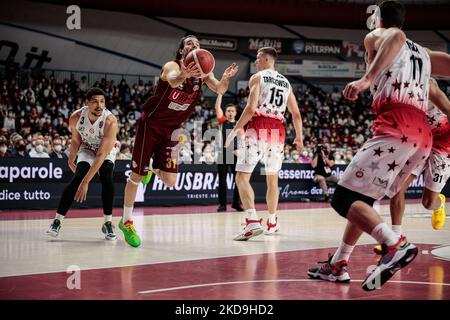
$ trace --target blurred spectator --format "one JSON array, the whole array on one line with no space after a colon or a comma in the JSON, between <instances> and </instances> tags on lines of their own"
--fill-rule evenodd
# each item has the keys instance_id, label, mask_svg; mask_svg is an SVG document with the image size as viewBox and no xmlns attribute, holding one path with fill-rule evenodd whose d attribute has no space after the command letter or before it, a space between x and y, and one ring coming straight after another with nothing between
<instances>
[{"instance_id":1,"label":"blurred spectator","mask_svg":"<svg viewBox=\"0 0 450 320\"><path fill-rule=\"evenodd\" d=\"M0 158L8 158L12 156L12 155L8 150L8 143L7 139L3 136L0 136Z\"/></svg>"},{"instance_id":2,"label":"blurred spectator","mask_svg":"<svg viewBox=\"0 0 450 320\"><path fill-rule=\"evenodd\" d=\"M29 153L30 157L33 158L49 158L49 157L48 153L45 152L44 141L43 139L39 137L39 138L34 141L34 145Z\"/></svg>"},{"instance_id":3,"label":"blurred spectator","mask_svg":"<svg viewBox=\"0 0 450 320\"><path fill-rule=\"evenodd\" d=\"M299 163L308 164L310 164L312 161L312 157L308 155L308 152L305 148L299 158Z\"/></svg>"},{"instance_id":4,"label":"blurred spectator","mask_svg":"<svg viewBox=\"0 0 450 320\"><path fill-rule=\"evenodd\" d=\"M52 150L49 156L51 158L68 159L67 155L62 151L62 139L58 138L55 138L52 143Z\"/></svg>"},{"instance_id":5,"label":"blurred spectator","mask_svg":"<svg viewBox=\"0 0 450 320\"><path fill-rule=\"evenodd\" d=\"M81 83L80 81L79 87L80 91L84 93L89 89L89 84L88 84L86 76L82 76L81 79Z\"/></svg>"},{"instance_id":6,"label":"blurred spectator","mask_svg":"<svg viewBox=\"0 0 450 320\"><path fill-rule=\"evenodd\" d=\"M14 152L12 153L13 157L25 158L29 158L30 157L26 149L27 143L24 139L21 138L17 140L16 141L14 145Z\"/></svg>"},{"instance_id":7,"label":"blurred spectator","mask_svg":"<svg viewBox=\"0 0 450 320\"><path fill-rule=\"evenodd\" d=\"M116 154L116 159L121 160L131 160L132 156L131 150L129 145L124 143L125 144L121 144L120 148L120 152Z\"/></svg>"},{"instance_id":8,"label":"blurred spectator","mask_svg":"<svg viewBox=\"0 0 450 320\"><path fill-rule=\"evenodd\" d=\"M3 124L3 128L7 129L8 130L15 130L16 128L15 121L16 123L16 117L13 110L11 109L9 109L5 115L2 110L2 115L4 118ZM2 109L5 110L6 108Z\"/></svg>"},{"instance_id":9,"label":"blurred spectator","mask_svg":"<svg viewBox=\"0 0 450 320\"><path fill-rule=\"evenodd\" d=\"M336 151L334 155L335 163L337 165L345 165L346 163L346 162L343 158L342 154L338 151Z\"/></svg>"}]
</instances>

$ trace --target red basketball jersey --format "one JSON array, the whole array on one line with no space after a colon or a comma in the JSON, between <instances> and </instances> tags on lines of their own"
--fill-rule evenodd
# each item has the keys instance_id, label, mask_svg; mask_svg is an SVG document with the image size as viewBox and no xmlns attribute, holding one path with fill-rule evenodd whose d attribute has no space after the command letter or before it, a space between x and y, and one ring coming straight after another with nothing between
<instances>
[{"instance_id":1,"label":"red basketball jersey","mask_svg":"<svg viewBox=\"0 0 450 320\"><path fill-rule=\"evenodd\" d=\"M194 110L199 97L202 91L202 80L195 78L188 78L183 84L176 88L172 88L168 82L161 79L159 79L154 95L145 102L142 108L143 111L142 118L144 120L150 119L156 123L166 128L178 128L183 122L187 120ZM179 65L180 65L180 61L174 61Z\"/></svg>"}]
</instances>

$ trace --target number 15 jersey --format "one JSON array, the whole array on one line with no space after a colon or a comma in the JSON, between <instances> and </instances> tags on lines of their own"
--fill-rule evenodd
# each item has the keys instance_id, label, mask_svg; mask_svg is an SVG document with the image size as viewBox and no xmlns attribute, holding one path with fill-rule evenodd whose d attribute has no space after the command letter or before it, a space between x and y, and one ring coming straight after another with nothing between
<instances>
[{"instance_id":1,"label":"number 15 jersey","mask_svg":"<svg viewBox=\"0 0 450 320\"><path fill-rule=\"evenodd\" d=\"M266 69L259 72L261 77L260 82L260 91L258 101L258 108L254 116L257 117L259 116L271 118L279 120L283 122L284 120L284 115L286 111L287 103L291 88L289 81L282 75L274 70Z\"/></svg>"}]
</instances>

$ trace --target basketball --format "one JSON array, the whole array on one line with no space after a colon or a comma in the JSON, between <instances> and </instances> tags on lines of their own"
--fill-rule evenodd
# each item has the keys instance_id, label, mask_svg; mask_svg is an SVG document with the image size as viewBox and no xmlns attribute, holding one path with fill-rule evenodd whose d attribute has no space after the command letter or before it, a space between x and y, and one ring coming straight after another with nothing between
<instances>
[{"instance_id":1,"label":"basketball","mask_svg":"<svg viewBox=\"0 0 450 320\"><path fill-rule=\"evenodd\" d=\"M213 55L208 50L202 49L196 49L192 51L185 57L184 62L185 66L187 66L193 61L195 62L203 76L205 76L212 72L215 66L215 60Z\"/></svg>"}]
</instances>

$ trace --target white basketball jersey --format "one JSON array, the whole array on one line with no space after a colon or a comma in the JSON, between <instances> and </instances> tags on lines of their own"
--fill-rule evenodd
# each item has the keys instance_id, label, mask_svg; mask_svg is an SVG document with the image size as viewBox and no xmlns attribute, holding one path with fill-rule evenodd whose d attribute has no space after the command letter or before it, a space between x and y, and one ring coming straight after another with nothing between
<instances>
[{"instance_id":1,"label":"white basketball jersey","mask_svg":"<svg viewBox=\"0 0 450 320\"><path fill-rule=\"evenodd\" d=\"M393 60L391 64L380 73L374 80L371 85L370 90L373 97L373 101L372 105L376 114L382 105L393 103L400 103L414 106L426 113L428 108L429 80L431 73L431 64L429 55L425 49L421 46L408 39L407 39L401 50Z\"/></svg>"},{"instance_id":2,"label":"white basketball jersey","mask_svg":"<svg viewBox=\"0 0 450 320\"><path fill-rule=\"evenodd\" d=\"M447 122L447 116L437 107L430 101L429 102L429 108L427 113L427 117L432 130L432 131L439 128L443 127Z\"/></svg>"},{"instance_id":3,"label":"white basketball jersey","mask_svg":"<svg viewBox=\"0 0 450 320\"><path fill-rule=\"evenodd\" d=\"M289 81L282 75L276 71L268 69L258 72L261 76L260 85L260 92L258 100L258 108L254 115L272 118L282 121L284 121L284 117L291 88Z\"/></svg>"},{"instance_id":4,"label":"white basketball jersey","mask_svg":"<svg viewBox=\"0 0 450 320\"><path fill-rule=\"evenodd\" d=\"M88 150L96 153L99 148L103 138L106 119L112 113L108 110L104 108L102 115L93 123L90 122L88 115L89 111L87 105L81 109L80 117L77 123L76 128L82 139L82 143L79 150Z\"/></svg>"}]
</instances>

